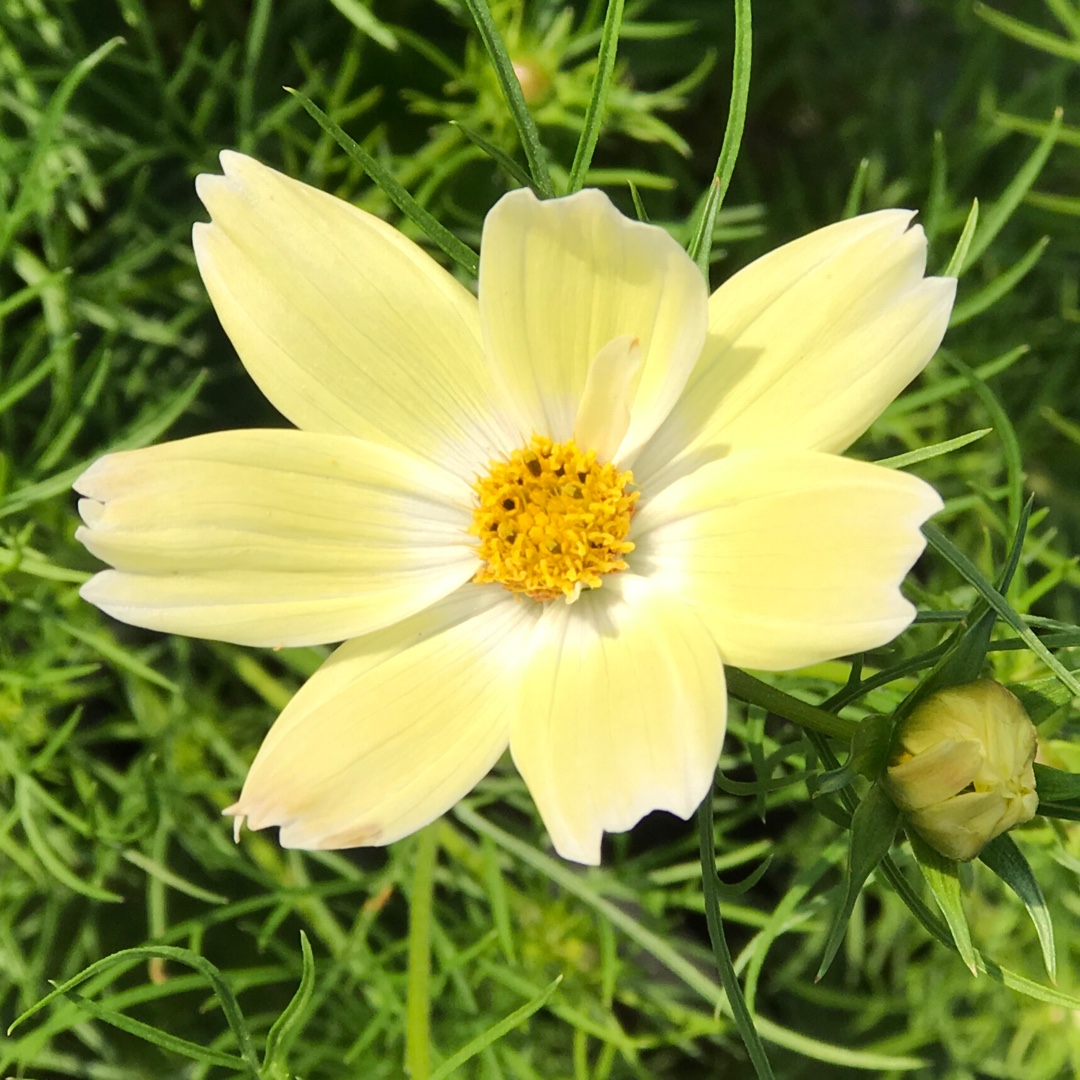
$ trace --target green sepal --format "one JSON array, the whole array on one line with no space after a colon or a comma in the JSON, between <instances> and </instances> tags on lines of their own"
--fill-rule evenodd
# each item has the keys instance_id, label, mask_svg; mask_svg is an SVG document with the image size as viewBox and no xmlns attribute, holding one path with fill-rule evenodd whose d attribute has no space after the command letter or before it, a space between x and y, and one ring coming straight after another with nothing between
<instances>
[{"instance_id":1,"label":"green sepal","mask_svg":"<svg viewBox=\"0 0 1080 1080\"><path fill-rule=\"evenodd\" d=\"M1036 781L1036 787L1039 799L1038 814L1044 817L1051 817L1067 820L1080 821L1080 775L1036 763L1033 767Z\"/></svg>"},{"instance_id":2,"label":"green sepal","mask_svg":"<svg viewBox=\"0 0 1080 1080\"><path fill-rule=\"evenodd\" d=\"M979 856L980 860L1015 892L1024 904L1036 928L1047 973L1051 981L1056 983L1056 961L1052 921L1041 889L1026 859L1011 837L1006 833L996 837L985 846Z\"/></svg>"},{"instance_id":3,"label":"green sepal","mask_svg":"<svg viewBox=\"0 0 1080 1080\"><path fill-rule=\"evenodd\" d=\"M848 766L871 781L877 780L887 765L893 729L893 719L889 716L878 714L871 714L861 721L853 734Z\"/></svg>"},{"instance_id":4,"label":"green sepal","mask_svg":"<svg viewBox=\"0 0 1080 1080\"><path fill-rule=\"evenodd\" d=\"M912 851L923 877L947 923L961 958L974 977L978 974L976 956L962 902L959 863L943 855L926 842L913 830L909 828L908 833Z\"/></svg>"},{"instance_id":5,"label":"green sepal","mask_svg":"<svg viewBox=\"0 0 1080 1080\"><path fill-rule=\"evenodd\" d=\"M900 819L900 812L879 784L874 784L852 815L850 848L844 883L845 893L843 902L832 924L816 979L820 980L829 968L842 941L858 895L870 874L887 854L892 844Z\"/></svg>"},{"instance_id":6,"label":"green sepal","mask_svg":"<svg viewBox=\"0 0 1080 1080\"><path fill-rule=\"evenodd\" d=\"M1056 714L1070 706L1075 694L1055 676L1051 675L1042 678L1015 683L1006 684L1007 688L1019 699L1036 728L1053 718Z\"/></svg>"},{"instance_id":7,"label":"green sepal","mask_svg":"<svg viewBox=\"0 0 1080 1080\"><path fill-rule=\"evenodd\" d=\"M1033 767L1040 804L1044 802L1061 804L1080 801L1080 775L1053 768L1036 762Z\"/></svg>"},{"instance_id":8,"label":"green sepal","mask_svg":"<svg viewBox=\"0 0 1080 1080\"><path fill-rule=\"evenodd\" d=\"M824 772L813 778L813 796L833 794L847 787L858 777L859 773L850 762L841 767Z\"/></svg>"}]
</instances>

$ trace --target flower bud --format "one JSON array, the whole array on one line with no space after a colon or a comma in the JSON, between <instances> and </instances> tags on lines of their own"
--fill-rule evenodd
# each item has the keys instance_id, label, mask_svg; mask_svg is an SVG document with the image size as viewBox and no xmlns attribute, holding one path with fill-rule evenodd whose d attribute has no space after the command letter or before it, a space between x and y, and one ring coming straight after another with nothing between
<instances>
[{"instance_id":1,"label":"flower bud","mask_svg":"<svg viewBox=\"0 0 1080 1080\"><path fill-rule=\"evenodd\" d=\"M524 100L529 105L537 104L546 96L552 85L551 77L544 67L536 58L527 56L512 60L512 68L520 83Z\"/></svg>"},{"instance_id":2,"label":"flower bud","mask_svg":"<svg viewBox=\"0 0 1080 1080\"><path fill-rule=\"evenodd\" d=\"M992 838L1033 817L1038 805L1033 767L1037 738L1036 730L1018 699L1004 687L989 679L934 692L900 723L884 782L887 792L906 817L907 823L940 853L963 862L974 858Z\"/></svg>"}]
</instances>

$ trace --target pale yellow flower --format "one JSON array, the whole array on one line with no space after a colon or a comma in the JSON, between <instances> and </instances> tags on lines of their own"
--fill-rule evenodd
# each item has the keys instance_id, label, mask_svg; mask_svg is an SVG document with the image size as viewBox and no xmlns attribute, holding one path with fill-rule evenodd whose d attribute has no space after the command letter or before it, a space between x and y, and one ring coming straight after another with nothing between
<instances>
[{"instance_id":1,"label":"pale yellow flower","mask_svg":"<svg viewBox=\"0 0 1080 1080\"><path fill-rule=\"evenodd\" d=\"M508 746L560 854L595 864L604 831L623 831L658 807L687 818L709 790L725 730L724 663L779 671L883 645L914 616L898 585L924 546L918 526L941 506L937 493L916 477L838 456L926 364L944 334L955 282L925 277L926 241L906 210L881 211L834 225L781 248L734 276L710 298L698 269L666 231L626 219L596 190L542 203L522 190L501 199L484 222L478 299L398 231L355 208L235 153L224 154L224 176L200 176L197 188L213 219L193 234L199 268L224 327L256 384L298 430L227 431L103 458L78 479L85 546L113 567L90 580L82 595L115 617L144 627L266 647L346 641L293 699L266 737L232 813L253 828L278 826L284 846L327 848L389 843L442 814L482 778Z\"/></svg>"},{"instance_id":2,"label":"pale yellow flower","mask_svg":"<svg viewBox=\"0 0 1080 1080\"><path fill-rule=\"evenodd\" d=\"M994 680L985 679L933 693L901 722L893 758L884 779L887 792L905 814L908 823L934 848L951 858L964 861L974 859L991 839L1035 816L1038 803L1033 763L1037 747L1037 732L1018 698Z\"/></svg>"}]
</instances>

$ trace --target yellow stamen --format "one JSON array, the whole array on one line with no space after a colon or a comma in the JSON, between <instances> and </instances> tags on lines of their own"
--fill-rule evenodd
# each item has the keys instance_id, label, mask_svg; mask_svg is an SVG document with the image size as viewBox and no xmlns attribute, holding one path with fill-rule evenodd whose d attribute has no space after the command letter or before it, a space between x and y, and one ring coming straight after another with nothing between
<instances>
[{"instance_id":1,"label":"yellow stamen","mask_svg":"<svg viewBox=\"0 0 1080 1080\"><path fill-rule=\"evenodd\" d=\"M546 437L534 436L528 447L514 451L506 461L492 460L488 473L472 486L478 497L470 532L480 538L479 556L483 564L472 580L478 583L496 583L536 600L550 600L562 595L571 603L584 588L599 588L604 574L627 569L624 556L635 548L626 538L638 492L626 490L633 480L631 471L619 471L613 464L598 462L595 451L582 452L572 440L559 444Z\"/></svg>"}]
</instances>

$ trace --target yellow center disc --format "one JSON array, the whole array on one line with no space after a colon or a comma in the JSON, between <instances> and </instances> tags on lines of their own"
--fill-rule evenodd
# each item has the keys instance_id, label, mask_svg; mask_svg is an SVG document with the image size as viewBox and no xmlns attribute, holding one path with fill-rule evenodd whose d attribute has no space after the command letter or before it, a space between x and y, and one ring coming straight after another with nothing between
<instances>
[{"instance_id":1,"label":"yellow center disc","mask_svg":"<svg viewBox=\"0 0 1080 1080\"><path fill-rule=\"evenodd\" d=\"M626 538L638 492L626 490L633 480L632 473L597 461L595 451L582 452L573 441L558 444L545 437L534 436L528 447L513 452L508 460L491 462L488 474L472 485L478 497L470 532L480 538L479 556L483 564L472 580L479 583L496 583L536 600L550 600L562 595L570 602L578 597L582 588L598 588L605 574L627 569L624 556L635 548Z\"/></svg>"}]
</instances>

